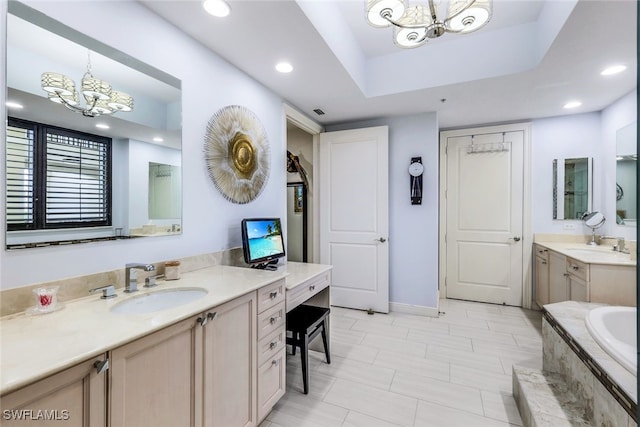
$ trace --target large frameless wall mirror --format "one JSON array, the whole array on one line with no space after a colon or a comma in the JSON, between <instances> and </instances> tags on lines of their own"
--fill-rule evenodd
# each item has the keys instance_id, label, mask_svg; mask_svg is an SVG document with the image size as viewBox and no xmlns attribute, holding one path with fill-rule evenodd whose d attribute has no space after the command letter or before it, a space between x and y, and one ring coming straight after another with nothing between
<instances>
[{"instance_id":1,"label":"large frameless wall mirror","mask_svg":"<svg viewBox=\"0 0 640 427\"><path fill-rule=\"evenodd\" d=\"M617 131L616 138L616 221L618 225L637 226L637 147L636 143L637 139L637 123L633 122Z\"/></svg>"},{"instance_id":2,"label":"large frameless wall mirror","mask_svg":"<svg viewBox=\"0 0 640 427\"><path fill-rule=\"evenodd\" d=\"M10 122L7 134L6 163L7 214L6 237L7 248L11 249L121 238L154 236L182 233L181 141L181 80L83 34L19 2L11 1L8 5L7 28L7 110ZM111 99L92 103L103 114L93 117L76 111L66 103L87 109L85 80L88 74L112 86L113 90ZM47 94L45 86L77 88L79 95ZM127 95L133 99L133 107L130 112ZM50 154L54 142L58 153ZM108 109L115 109L115 113L107 114Z\"/></svg>"},{"instance_id":3,"label":"large frameless wall mirror","mask_svg":"<svg viewBox=\"0 0 640 427\"><path fill-rule=\"evenodd\" d=\"M576 220L580 220L585 213L591 211L592 197L592 158L566 158L566 159L553 159L553 219Z\"/></svg>"}]
</instances>

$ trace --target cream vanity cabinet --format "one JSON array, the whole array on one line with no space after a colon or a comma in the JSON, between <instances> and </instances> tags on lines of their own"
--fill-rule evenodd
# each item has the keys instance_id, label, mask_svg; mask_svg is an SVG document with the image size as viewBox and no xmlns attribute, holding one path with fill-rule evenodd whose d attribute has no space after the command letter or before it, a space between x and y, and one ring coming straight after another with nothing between
<instances>
[{"instance_id":1,"label":"cream vanity cabinet","mask_svg":"<svg viewBox=\"0 0 640 427\"><path fill-rule=\"evenodd\" d=\"M566 256L554 251L549 251L549 272L548 270L549 278L549 303L555 303L572 299L571 298L567 281L566 264Z\"/></svg>"},{"instance_id":2,"label":"cream vanity cabinet","mask_svg":"<svg viewBox=\"0 0 640 427\"><path fill-rule=\"evenodd\" d=\"M204 330L198 321L202 317L196 316L185 320L110 351L110 418L110 426L141 426L145 425L162 426L196 426L201 425L201 416L197 406L203 372L202 353L203 341L202 337Z\"/></svg>"},{"instance_id":3,"label":"cream vanity cabinet","mask_svg":"<svg viewBox=\"0 0 640 427\"><path fill-rule=\"evenodd\" d=\"M555 303L569 300L629 306L635 306L636 296L636 266L593 263L587 263L537 244L534 246L535 256L535 275L536 303L540 306L550 303Z\"/></svg>"},{"instance_id":4,"label":"cream vanity cabinet","mask_svg":"<svg viewBox=\"0 0 640 427\"><path fill-rule=\"evenodd\" d=\"M1 427L36 425L62 425L72 427L97 427L106 425L106 412L107 372L96 369L96 363L101 364L106 360L105 356L94 358L12 392L1 397L2 415L0 422ZM17 419L22 416L22 420Z\"/></svg>"},{"instance_id":5,"label":"cream vanity cabinet","mask_svg":"<svg viewBox=\"0 0 640 427\"><path fill-rule=\"evenodd\" d=\"M259 312L257 321L258 333L258 344L257 348L258 368L257 378L258 422L263 420L275 404L285 394L286 374L286 335L285 286L284 281L280 281L258 290L258 308Z\"/></svg>"},{"instance_id":6,"label":"cream vanity cabinet","mask_svg":"<svg viewBox=\"0 0 640 427\"><path fill-rule=\"evenodd\" d=\"M534 245L535 261L535 293L536 303L541 307L549 303L549 250L538 245Z\"/></svg>"},{"instance_id":7,"label":"cream vanity cabinet","mask_svg":"<svg viewBox=\"0 0 640 427\"><path fill-rule=\"evenodd\" d=\"M268 413L285 392L286 342L285 279L275 282L112 349L106 353L2 396L2 410L32 411L21 414L33 417L38 416L37 410L50 410L47 416L61 419L55 422L66 426L115 427L163 426L172 427L237 427L256 426ZM0 426L48 424L39 420L30 424L20 420L13 421L2 416Z\"/></svg>"},{"instance_id":8,"label":"cream vanity cabinet","mask_svg":"<svg viewBox=\"0 0 640 427\"><path fill-rule=\"evenodd\" d=\"M180 426L233 427L254 426L266 416L285 391L285 340L284 279L271 284L111 351L111 426Z\"/></svg>"},{"instance_id":9,"label":"cream vanity cabinet","mask_svg":"<svg viewBox=\"0 0 640 427\"><path fill-rule=\"evenodd\" d=\"M252 292L111 351L111 390L111 426L238 426L256 426L256 292Z\"/></svg>"}]
</instances>

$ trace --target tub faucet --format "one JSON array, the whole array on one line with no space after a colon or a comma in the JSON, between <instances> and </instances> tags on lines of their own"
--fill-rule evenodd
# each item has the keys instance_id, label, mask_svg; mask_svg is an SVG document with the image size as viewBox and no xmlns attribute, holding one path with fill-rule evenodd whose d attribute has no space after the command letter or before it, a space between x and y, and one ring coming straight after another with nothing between
<instances>
[{"instance_id":1,"label":"tub faucet","mask_svg":"<svg viewBox=\"0 0 640 427\"><path fill-rule=\"evenodd\" d=\"M133 263L128 263L125 267L125 288L124 292L131 293L137 291L137 270L150 271L154 271L155 267L151 264Z\"/></svg>"}]
</instances>

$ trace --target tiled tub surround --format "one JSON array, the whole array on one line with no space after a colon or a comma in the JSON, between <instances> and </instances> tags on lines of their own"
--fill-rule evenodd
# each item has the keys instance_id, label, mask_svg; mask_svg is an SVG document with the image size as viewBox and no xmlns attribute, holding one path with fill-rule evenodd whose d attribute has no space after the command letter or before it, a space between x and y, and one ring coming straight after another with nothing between
<instances>
[{"instance_id":1,"label":"tiled tub surround","mask_svg":"<svg viewBox=\"0 0 640 427\"><path fill-rule=\"evenodd\" d=\"M586 327L584 319L587 312L591 309L603 305L581 302L567 301L565 302L546 305L543 320L543 371L514 367L514 394L525 426L550 425L548 426L591 425L613 427L637 426L637 378L607 354L592 338Z\"/></svg>"}]
</instances>

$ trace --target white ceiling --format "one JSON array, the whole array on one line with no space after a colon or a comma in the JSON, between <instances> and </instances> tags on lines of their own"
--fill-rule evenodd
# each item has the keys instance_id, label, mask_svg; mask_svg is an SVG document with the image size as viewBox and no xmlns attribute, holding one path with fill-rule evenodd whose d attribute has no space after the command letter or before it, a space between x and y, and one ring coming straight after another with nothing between
<instances>
[{"instance_id":1,"label":"white ceiling","mask_svg":"<svg viewBox=\"0 0 640 427\"><path fill-rule=\"evenodd\" d=\"M486 27L470 35L448 34L417 49L403 50L392 45L392 29L377 29L369 26L364 19L365 2L346 0L268 1L230 0L232 12L228 18L215 18L205 13L199 0L140 0L144 5L283 97L286 101L318 122L325 124L387 116L437 111L441 128L521 120L601 110L636 87L636 2L632 0L533 0L493 0L493 18ZM613 62L628 65L627 72L604 79L599 72ZM273 65L282 59L293 63L294 72L284 75L276 72ZM583 101L583 107L569 111L562 109L565 102L575 99ZM319 117L312 111L321 108L326 114Z\"/></svg>"}]
</instances>

